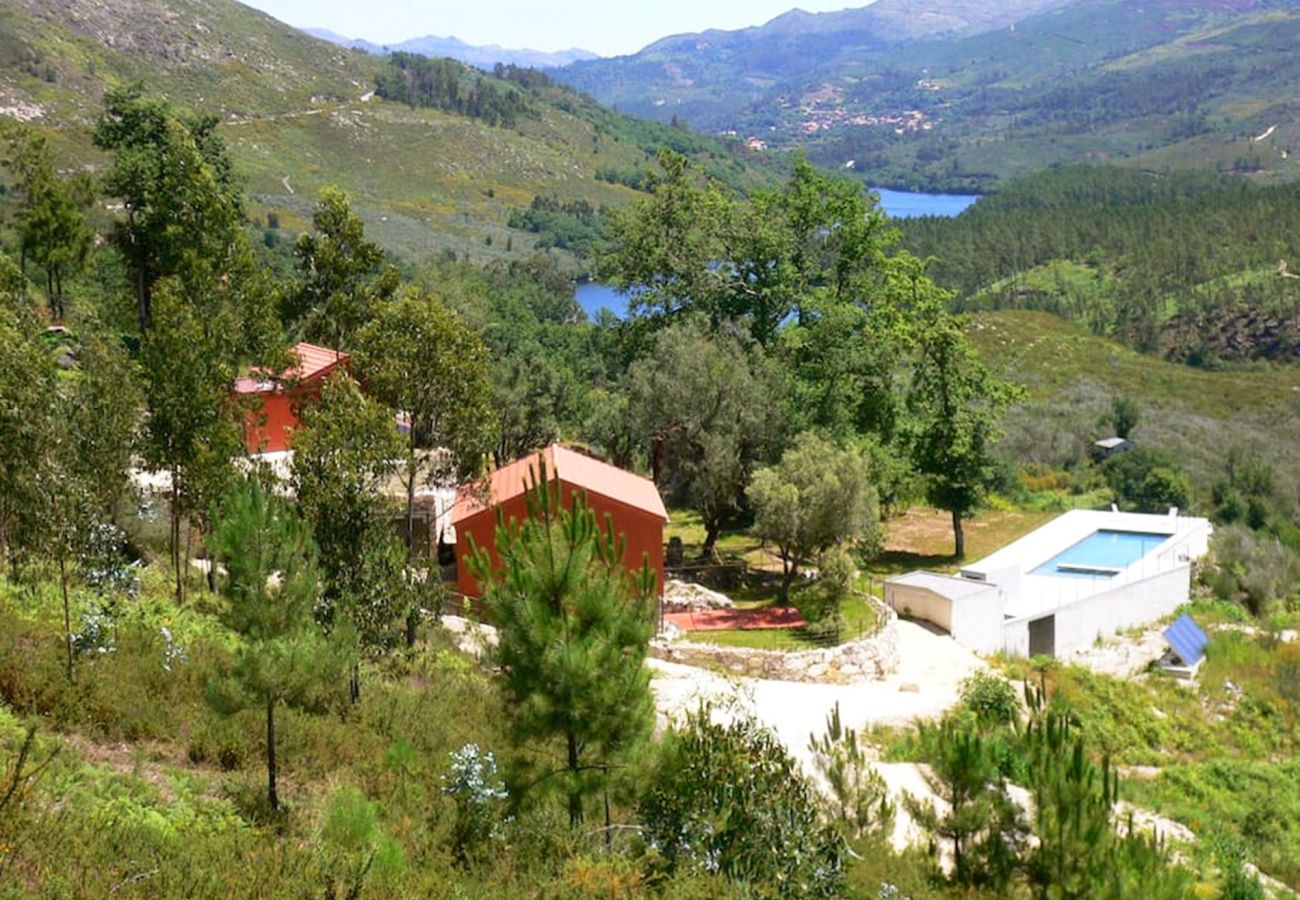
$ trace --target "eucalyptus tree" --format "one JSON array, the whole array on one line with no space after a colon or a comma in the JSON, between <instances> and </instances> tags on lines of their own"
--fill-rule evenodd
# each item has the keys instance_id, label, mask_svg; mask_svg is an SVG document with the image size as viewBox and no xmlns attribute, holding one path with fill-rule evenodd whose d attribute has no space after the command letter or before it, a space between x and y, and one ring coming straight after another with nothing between
<instances>
[{"instance_id":1,"label":"eucalyptus tree","mask_svg":"<svg viewBox=\"0 0 1300 900\"><path fill-rule=\"evenodd\" d=\"M29 260L43 271L47 301L52 318L61 321L66 315L66 280L82 266L91 247L92 234L84 212L93 200L94 190L88 173L68 177L58 171L53 150L46 139L29 127L19 125L9 131L6 165L15 179L13 187L19 198L15 220L23 272Z\"/></svg>"},{"instance_id":2,"label":"eucalyptus tree","mask_svg":"<svg viewBox=\"0 0 1300 900\"><path fill-rule=\"evenodd\" d=\"M365 237L363 220L350 208L347 196L336 187L328 186L322 189L312 219L312 230L299 236L294 248L299 284L285 296L282 311L292 330L311 340L342 349L349 347L355 334L375 313L377 305L392 297L399 284L398 272L390 266L386 267L383 248Z\"/></svg>"},{"instance_id":3,"label":"eucalyptus tree","mask_svg":"<svg viewBox=\"0 0 1300 900\"><path fill-rule=\"evenodd\" d=\"M392 528L392 512L383 490L396 471L403 449L393 410L366 396L350 376L338 371L326 380L318 402L304 408L302 428L294 432L293 484L302 512L311 526L320 554L323 589L316 617L325 627L349 631L362 654L376 656L397 642L397 624L405 610L402 546ZM359 671L354 667L350 687L354 703L360 696Z\"/></svg>"},{"instance_id":4,"label":"eucalyptus tree","mask_svg":"<svg viewBox=\"0 0 1300 900\"><path fill-rule=\"evenodd\" d=\"M242 242L243 207L227 150L217 131L216 117L184 118L162 100L146 96L141 84L111 89L104 97L104 110L94 132L95 145L112 155L102 183L105 193L120 200L125 215L114 223L110 238L126 263L136 304L138 323L142 334L151 326L154 288L161 279L175 275L189 281L198 269L221 272L233 249Z\"/></svg>"}]
</instances>

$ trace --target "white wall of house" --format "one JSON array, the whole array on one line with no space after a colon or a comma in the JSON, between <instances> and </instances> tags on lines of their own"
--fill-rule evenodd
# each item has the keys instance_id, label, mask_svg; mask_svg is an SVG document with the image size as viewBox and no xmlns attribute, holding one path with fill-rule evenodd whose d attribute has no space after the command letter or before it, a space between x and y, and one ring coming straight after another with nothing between
<instances>
[{"instance_id":1,"label":"white wall of house","mask_svg":"<svg viewBox=\"0 0 1300 900\"><path fill-rule=\"evenodd\" d=\"M997 587L926 574L940 587L936 589L893 581L885 582L885 602L899 614L931 623L949 632L958 642L979 652L992 653L1001 649L1001 624L1004 618L1005 596ZM941 593L945 581L951 582L952 597Z\"/></svg>"},{"instance_id":2,"label":"white wall of house","mask_svg":"<svg viewBox=\"0 0 1300 900\"><path fill-rule=\"evenodd\" d=\"M1191 564L1184 564L1147 578L1129 582L1079 601L1061 606L1048 613L1055 616L1055 655L1061 657L1089 647L1100 637L1105 638L1125 629L1146 624L1170 614L1189 599ZM1002 626L1000 649L1012 656L1027 656L1029 652L1029 623L1042 617L1037 614L1008 620Z\"/></svg>"},{"instance_id":3,"label":"white wall of house","mask_svg":"<svg viewBox=\"0 0 1300 900\"><path fill-rule=\"evenodd\" d=\"M952 600L928 589L917 586L885 582L885 602L900 615L929 622L951 632L952 628Z\"/></svg>"}]
</instances>

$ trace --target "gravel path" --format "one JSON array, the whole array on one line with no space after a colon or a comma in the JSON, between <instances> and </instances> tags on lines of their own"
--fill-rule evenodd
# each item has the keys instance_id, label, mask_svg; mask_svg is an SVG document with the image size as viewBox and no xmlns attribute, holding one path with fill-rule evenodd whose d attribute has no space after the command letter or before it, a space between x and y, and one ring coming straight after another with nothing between
<instances>
[{"instance_id":1,"label":"gravel path","mask_svg":"<svg viewBox=\"0 0 1300 900\"><path fill-rule=\"evenodd\" d=\"M661 725L695 710L701 701L712 700L724 710L737 704L752 712L759 721L771 727L794 756L806 765L809 760L807 746L810 734L823 732L831 710L838 703L845 726L861 729L873 725L901 726L917 718L936 718L957 701L961 682L975 671L985 668L983 661L945 635L936 634L918 623L899 621L899 671L880 681L845 685L797 683L729 677L694 667L652 659L653 684Z\"/></svg>"}]
</instances>

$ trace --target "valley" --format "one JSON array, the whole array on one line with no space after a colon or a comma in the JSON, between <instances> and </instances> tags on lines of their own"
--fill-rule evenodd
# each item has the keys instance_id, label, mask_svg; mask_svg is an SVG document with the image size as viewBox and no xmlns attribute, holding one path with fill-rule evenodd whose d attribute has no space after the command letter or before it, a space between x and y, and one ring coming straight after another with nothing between
<instances>
[{"instance_id":1,"label":"valley","mask_svg":"<svg viewBox=\"0 0 1300 900\"><path fill-rule=\"evenodd\" d=\"M444 39L458 10L368 5L376 34L410 33L387 49L339 36L359 31L330 0L311 8L314 37L234 0L0 0L0 897L661 898L912 900L1286 900L1300 893L1300 184L1294 176L1300 11L1291 0L889 0L826 14L792 10L753 28L673 34L621 58L572 51L575 15L616 16L588 0L541 10L484 0L474 16L531 16L519 51Z\"/></svg>"}]
</instances>

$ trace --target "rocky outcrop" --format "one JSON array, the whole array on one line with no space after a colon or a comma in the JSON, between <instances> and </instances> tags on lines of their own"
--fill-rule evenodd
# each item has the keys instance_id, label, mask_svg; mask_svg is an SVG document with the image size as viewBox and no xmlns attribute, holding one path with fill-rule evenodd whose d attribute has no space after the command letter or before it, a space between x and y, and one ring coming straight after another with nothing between
<instances>
[{"instance_id":1,"label":"rocky outcrop","mask_svg":"<svg viewBox=\"0 0 1300 900\"><path fill-rule=\"evenodd\" d=\"M874 636L832 647L790 652L723 646L679 640L673 641L658 639L650 644L650 654L659 659L757 679L799 682L842 684L878 680L895 671L898 664L897 616L888 608L882 612L884 623Z\"/></svg>"},{"instance_id":2,"label":"rocky outcrop","mask_svg":"<svg viewBox=\"0 0 1300 900\"><path fill-rule=\"evenodd\" d=\"M670 612L691 611L734 608L734 602L724 594L695 583L672 579L665 582L662 602L665 610Z\"/></svg>"}]
</instances>

